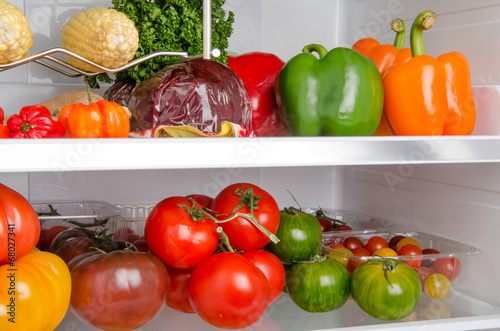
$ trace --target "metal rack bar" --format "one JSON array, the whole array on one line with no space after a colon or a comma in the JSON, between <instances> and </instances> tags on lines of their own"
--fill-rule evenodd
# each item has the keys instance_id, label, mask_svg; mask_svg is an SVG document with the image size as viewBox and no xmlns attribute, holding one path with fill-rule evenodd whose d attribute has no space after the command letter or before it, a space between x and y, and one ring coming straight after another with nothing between
<instances>
[{"instance_id":1,"label":"metal rack bar","mask_svg":"<svg viewBox=\"0 0 500 331\"><path fill-rule=\"evenodd\" d=\"M211 10L211 0L203 0L203 54L193 56L189 56L187 52L165 51L154 52L129 62L125 65L117 68L107 68L88 60L81 56L61 47L56 47L30 55L20 60L5 64L0 64L0 72L4 71L32 62L37 63L55 71L70 77L89 76L96 76L102 73L114 74L121 71L125 70L151 59L159 56L180 57L190 59L202 57L206 59L220 56L220 51L217 49L212 50L211 35L211 23L212 19ZM84 70L78 68L61 59L52 56L52 54L62 54L74 58L92 67L96 70L92 72Z\"/></svg>"}]
</instances>

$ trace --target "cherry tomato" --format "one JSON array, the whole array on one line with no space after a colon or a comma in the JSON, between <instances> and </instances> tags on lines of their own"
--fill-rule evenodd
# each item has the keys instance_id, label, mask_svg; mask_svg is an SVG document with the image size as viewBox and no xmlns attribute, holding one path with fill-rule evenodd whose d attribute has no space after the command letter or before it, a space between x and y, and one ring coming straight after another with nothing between
<instances>
[{"instance_id":1,"label":"cherry tomato","mask_svg":"<svg viewBox=\"0 0 500 331\"><path fill-rule=\"evenodd\" d=\"M362 241L359 238L355 237L348 237L344 239L343 244L346 248L352 251L356 248L360 247L364 247L364 245Z\"/></svg>"},{"instance_id":2,"label":"cherry tomato","mask_svg":"<svg viewBox=\"0 0 500 331\"><path fill-rule=\"evenodd\" d=\"M432 273L426 277L423 283L423 289L431 298L436 299L441 299L446 298L450 290L451 286L450 280L445 275L438 273Z\"/></svg>"},{"instance_id":3,"label":"cherry tomato","mask_svg":"<svg viewBox=\"0 0 500 331\"><path fill-rule=\"evenodd\" d=\"M285 284L285 269L280 259L275 255L267 251L261 250L251 251L245 252L241 255L250 260L254 264L263 272L267 279L269 287L270 299L270 303L274 301L282 294Z\"/></svg>"},{"instance_id":4,"label":"cherry tomato","mask_svg":"<svg viewBox=\"0 0 500 331\"><path fill-rule=\"evenodd\" d=\"M339 247L344 247L344 248L346 247L342 244L340 243L332 243L327 246L333 249L335 249Z\"/></svg>"},{"instance_id":5,"label":"cherry tomato","mask_svg":"<svg viewBox=\"0 0 500 331\"><path fill-rule=\"evenodd\" d=\"M421 247L417 240L413 238L407 237L405 237L398 241L396 248L396 253L397 251L399 255L399 251L404 245L411 244L417 246L420 250L421 248Z\"/></svg>"},{"instance_id":6,"label":"cherry tomato","mask_svg":"<svg viewBox=\"0 0 500 331\"><path fill-rule=\"evenodd\" d=\"M346 268L349 261L349 257L346 255L353 255L353 252L343 246L339 246L341 247L336 247L328 256L329 259L331 259L341 262Z\"/></svg>"},{"instance_id":7,"label":"cherry tomato","mask_svg":"<svg viewBox=\"0 0 500 331\"><path fill-rule=\"evenodd\" d=\"M396 235L390 239L388 245L389 243L389 248L394 249L392 250L397 251L397 245L400 240L406 237L402 235Z\"/></svg>"},{"instance_id":8,"label":"cherry tomato","mask_svg":"<svg viewBox=\"0 0 500 331\"><path fill-rule=\"evenodd\" d=\"M175 268L186 269L192 268L205 259L213 254L217 248L219 242L218 227L214 220L210 219L200 205L185 197L174 196L164 199L155 206L147 218L145 225L145 237L147 245L151 252L162 260L162 262L168 266Z\"/></svg>"},{"instance_id":9,"label":"cherry tomato","mask_svg":"<svg viewBox=\"0 0 500 331\"><path fill-rule=\"evenodd\" d=\"M342 224L340 224L336 230L337 231L349 231L353 229L350 226Z\"/></svg>"},{"instance_id":10,"label":"cherry tomato","mask_svg":"<svg viewBox=\"0 0 500 331\"><path fill-rule=\"evenodd\" d=\"M322 232L324 232L332 230L333 222L333 221L328 219L317 217L316 218L321 226Z\"/></svg>"},{"instance_id":11,"label":"cherry tomato","mask_svg":"<svg viewBox=\"0 0 500 331\"><path fill-rule=\"evenodd\" d=\"M422 284L422 287L424 282L427 276L433 273L432 269L426 267L421 266L417 268L413 268L417 273L418 274Z\"/></svg>"},{"instance_id":12,"label":"cherry tomato","mask_svg":"<svg viewBox=\"0 0 500 331\"><path fill-rule=\"evenodd\" d=\"M367 260L365 259L350 259L347 264L347 268L350 274L351 275L358 266L365 261ZM371 256L371 255L368 250L362 247L357 247L352 250L353 255L356 256Z\"/></svg>"},{"instance_id":13,"label":"cherry tomato","mask_svg":"<svg viewBox=\"0 0 500 331\"><path fill-rule=\"evenodd\" d=\"M185 196L188 198L194 199L193 200L201 205L201 207L205 208L209 208L211 205L214 199L211 197L206 195L198 194L193 194Z\"/></svg>"},{"instance_id":14,"label":"cherry tomato","mask_svg":"<svg viewBox=\"0 0 500 331\"><path fill-rule=\"evenodd\" d=\"M384 247L379 249L372 254L374 256L386 257L393 256L397 256L398 254L392 249L388 247Z\"/></svg>"},{"instance_id":15,"label":"cherry tomato","mask_svg":"<svg viewBox=\"0 0 500 331\"><path fill-rule=\"evenodd\" d=\"M273 197L267 192L261 188L255 185L247 183L236 183L224 188L215 198L210 208L216 213L216 217L221 220L234 216L236 217L227 222L221 223L222 228L229 239L231 246L235 249L243 251L247 251L260 249L270 242L270 238L248 219L252 208L254 217L263 227L272 234L276 234L279 226L280 218L280 211L278 205ZM242 216L234 215L241 214Z\"/></svg>"},{"instance_id":16,"label":"cherry tomato","mask_svg":"<svg viewBox=\"0 0 500 331\"><path fill-rule=\"evenodd\" d=\"M415 256L415 257L411 259L406 259L402 261L414 268L416 268L421 264L422 260L422 252L419 247L416 246L412 244L407 244L403 246L402 246L397 253L401 256Z\"/></svg>"},{"instance_id":17,"label":"cherry tomato","mask_svg":"<svg viewBox=\"0 0 500 331\"><path fill-rule=\"evenodd\" d=\"M429 268L433 266L435 259L429 258L424 258L421 264L422 266L429 267ZM424 255L433 254L438 254L440 253L438 250L430 248L425 248L427 249L423 249L422 252Z\"/></svg>"},{"instance_id":18,"label":"cherry tomato","mask_svg":"<svg viewBox=\"0 0 500 331\"><path fill-rule=\"evenodd\" d=\"M178 311L191 314L195 313L189 301L188 288L188 283L192 273L193 268L189 269L180 269L172 268L167 266L168 274L169 274L171 283L170 292L166 299L166 304L170 307Z\"/></svg>"},{"instance_id":19,"label":"cherry tomato","mask_svg":"<svg viewBox=\"0 0 500 331\"><path fill-rule=\"evenodd\" d=\"M376 251L382 248L388 248L389 246L388 242L382 237L380 236L371 236L367 241L364 247L369 251L372 256L375 251Z\"/></svg>"},{"instance_id":20,"label":"cherry tomato","mask_svg":"<svg viewBox=\"0 0 500 331\"><path fill-rule=\"evenodd\" d=\"M228 328L235 329L249 327L262 317L269 303L269 288L267 279L262 271L246 258L236 253L224 252L210 256L195 267L191 275L188 285L189 300L194 310L203 320L212 325L221 328Z\"/></svg>"},{"instance_id":21,"label":"cherry tomato","mask_svg":"<svg viewBox=\"0 0 500 331\"><path fill-rule=\"evenodd\" d=\"M458 277L461 271L461 263L458 259L453 257L448 257L450 258L440 258L435 261L433 267L434 272L440 273L444 275L451 281L452 281L457 277Z\"/></svg>"}]
</instances>

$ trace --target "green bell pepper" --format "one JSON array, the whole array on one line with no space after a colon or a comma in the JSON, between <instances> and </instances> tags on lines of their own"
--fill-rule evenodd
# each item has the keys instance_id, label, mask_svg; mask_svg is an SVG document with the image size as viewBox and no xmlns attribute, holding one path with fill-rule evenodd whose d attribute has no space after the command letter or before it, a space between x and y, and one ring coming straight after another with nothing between
<instances>
[{"instance_id":1,"label":"green bell pepper","mask_svg":"<svg viewBox=\"0 0 500 331\"><path fill-rule=\"evenodd\" d=\"M275 86L278 102L288 124L289 134L297 136L354 136L373 135L378 127L382 116L384 95L383 86L381 76L376 66L372 60L351 49L339 47L328 51L321 45L313 44L304 47L303 51L288 61L279 73ZM313 52L318 52L318 57Z\"/></svg>"}]
</instances>

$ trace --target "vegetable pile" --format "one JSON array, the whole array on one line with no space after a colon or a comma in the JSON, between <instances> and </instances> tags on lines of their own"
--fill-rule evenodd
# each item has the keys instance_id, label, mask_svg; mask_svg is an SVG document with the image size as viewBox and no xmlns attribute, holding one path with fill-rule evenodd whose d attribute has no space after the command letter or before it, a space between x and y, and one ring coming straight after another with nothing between
<instances>
[{"instance_id":1,"label":"vegetable pile","mask_svg":"<svg viewBox=\"0 0 500 331\"><path fill-rule=\"evenodd\" d=\"M166 197L154 206L145 220L143 231L122 227L112 234L109 223L98 224L93 230L79 225L68 228L59 224L41 236L37 214L27 201L8 187L0 186L0 220L4 230L0 232L6 244L0 272L14 265L25 269L32 263L45 266L51 262L58 275L46 274L47 279L39 278L34 286L57 291L57 308L46 312L53 326L57 325L70 304L76 316L89 325L102 329L127 330L139 328L154 319L165 306L186 314L197 314L203 321L218 328L235 329L250 327L262 318L267 308L281 296L286 295L301 309L309 313L329 312L341 308L351 296L361 310L378 320L402 320L415 311L423 293L432 300L445 299L450 294L452 282L460 275L461 263L459 259L437 250L439 246L428 240L430 247L422 248L422 241L408 233L358 234L354 231L332 232L325 236L318 218L295 207L280 208L271 194L261 187L247 182L239 182L226 186L214 197L198 194ZM15 255L8 244L10 233L17 230ZM11 299L0 294L0 304L7 306ZM44 291L36 291L34 298L44 298ZM43 253L33 247L38 241Z\"/></svg>"}]
</instances>

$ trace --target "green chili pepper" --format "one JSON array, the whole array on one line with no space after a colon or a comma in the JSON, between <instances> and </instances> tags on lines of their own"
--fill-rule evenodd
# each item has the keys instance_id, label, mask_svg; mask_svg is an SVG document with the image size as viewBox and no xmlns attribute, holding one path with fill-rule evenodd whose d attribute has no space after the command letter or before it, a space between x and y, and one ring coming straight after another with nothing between
<instances>
[{"instance_id":1,"label":"green chili pepper","mask_svg":"<svg viewBox=\"0 0 500 331\"><path fill-rule=\"evenodd\" d=\"M304 47L303 52L297 55L288 61L279 73L277 80L276 92L281 111L285 113L289 131L291 135L300 136L354 136L373 135L380 123L383 107L384 92L380 73L372 60L349 48L338 47L328 51L322 45L312 44ZM313 52L318 53L318 57Z\"/></svg>"}]
</instances>

